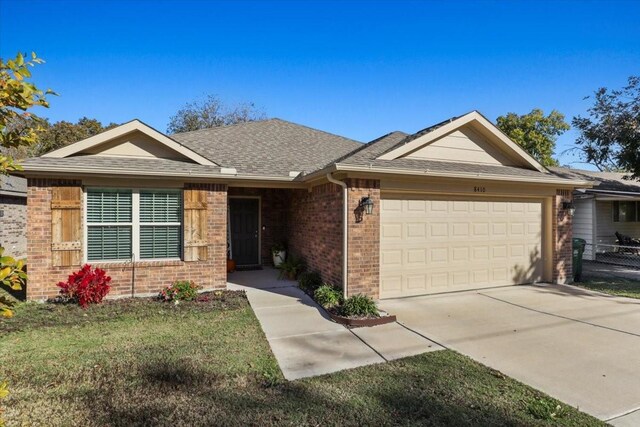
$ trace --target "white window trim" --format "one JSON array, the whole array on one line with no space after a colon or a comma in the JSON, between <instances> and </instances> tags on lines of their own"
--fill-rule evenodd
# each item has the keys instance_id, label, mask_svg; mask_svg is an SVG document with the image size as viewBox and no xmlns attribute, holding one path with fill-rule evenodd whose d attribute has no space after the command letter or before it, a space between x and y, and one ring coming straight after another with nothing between
<instances>
[{"instance_id":1,"label":"white window trim","mask_svg":"<svg viewBox=\"0 0 640 427\"><path fill-rule=\"evenodd\" d=\"M181 212L181 222L159 222L153 223L140 221L140 191L167 191L178 192L183 199L183 190L175 188L145 188L91 186L83 189L83 229L84 233L83 240L83 263L111 263L134 262L182 261L184 254L184 216ZM91 226L132 226L132 257L128 259L96 260L88 260L88 228ZM131 190L132 194L132 222L122 222L88 223L88 198L87 193L92 190ZM180 257L162 258L140 258L140 228L143 226L180 226ZM183 206L184 200L182 199L180 204Z\"/></svg>"}]
</instances>

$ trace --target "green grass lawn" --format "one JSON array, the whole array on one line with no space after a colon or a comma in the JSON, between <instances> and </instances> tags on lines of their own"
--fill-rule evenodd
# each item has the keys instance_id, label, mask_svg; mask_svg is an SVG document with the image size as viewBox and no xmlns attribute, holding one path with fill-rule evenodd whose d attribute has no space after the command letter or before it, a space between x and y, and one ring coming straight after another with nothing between
<instances>
[{"instance_id":1,"label":"green grass lawn","mask_svg":"<svg viewBox=\"0 0 640 427\"><path fill-rule=\"evenodd\" d=\"M131 425L193 426L208 425L563 425L585 426L602 423L541 393L452 351L439 351L396 361L293 382L284 381L257 320L242 293L223 292L209 295L209 301L173 304L141 299L110 302L84 310L71 306L28 303L18 306L15 318L0 321L0 376L10 382L11 396L2 402L8 425L80 425L84 426Z\"/></svg>"},{"instance_id":2,"label":"green grass lawn","mask_svg":"<svg viewBox=\"0 0 640 427\"><path fill-rule=\"evenodd\" d=\"M633 298L640 299L640 281L635 281L614 277L600 278L602 277L596 277L583 281L585 282L574 283L574 284L588 289L605 293L612 295Z\"/></svg>"}]
</instances>

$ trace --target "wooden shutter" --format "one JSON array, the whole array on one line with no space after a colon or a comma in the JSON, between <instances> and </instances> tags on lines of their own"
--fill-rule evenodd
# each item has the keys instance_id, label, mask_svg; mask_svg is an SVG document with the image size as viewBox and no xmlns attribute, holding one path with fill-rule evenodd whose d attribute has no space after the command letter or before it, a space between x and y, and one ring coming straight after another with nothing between
<instances>
[{"instance_id":1,"label":"wooden shutter","mask_svg":"<svg viewBox=\"0 0 640 427\"><path fill-rule=\"evenodd\" d=\"M207 240L207 191L198 189L184 189L184 261L193 261L206 260L208 255L207 250L208 241Z\"/></svg>"},{"instance_id":2,"label":"wooden shutter","mask_svg":"<svg viewBox=\"0 0 640 427\"><path fill-rule=\"evenodd\" d=\"M52 215L52 262L53 266L76 266L81 264L82 260L82 235L81 202L82 192L81 187L73 186L67 186L63 187L52 187L51 211Z\"/></svg>"}]
</instances>

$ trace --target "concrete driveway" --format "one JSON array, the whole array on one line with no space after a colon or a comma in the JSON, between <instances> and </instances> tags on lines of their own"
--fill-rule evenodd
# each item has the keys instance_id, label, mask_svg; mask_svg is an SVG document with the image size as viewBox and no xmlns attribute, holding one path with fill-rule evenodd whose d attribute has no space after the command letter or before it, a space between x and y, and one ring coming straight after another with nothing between
<instances>
[{"instance_id":1,"label":"concrete driveway","mask_svg":"<svg viewBox=\"0 0 640 427\"><path fill-rule=\"evenodd\" d=\"M430 339L446 347L451 348L601 419L616 425L640 425L640 300L615 297L583 290L576 286L522 286L381 301L381 308L397 315L399 322Z\"/></svg>"}]
</instances>

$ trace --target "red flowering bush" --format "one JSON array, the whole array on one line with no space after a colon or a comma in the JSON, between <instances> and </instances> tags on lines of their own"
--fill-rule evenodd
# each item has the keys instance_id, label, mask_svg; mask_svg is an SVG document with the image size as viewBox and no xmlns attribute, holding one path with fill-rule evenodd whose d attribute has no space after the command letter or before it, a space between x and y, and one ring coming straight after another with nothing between
<instances>
[{"instance_id":1,"label":"red flowering bush","mask_svg":"<svg viewBox=\"0 0 640 427\"><path fill-rule=\"evenodd\" d=\"M90 264L85 264L80 271L71 274L66 282L60 282L56 285L60 288L60 295L66 300L78 303L82 308L86 308L90 304L95 304L100 303L110 290L109 282L111 281L111 277L107 276L105 271L99 268L93 269Z\"/></svg>"}]
</instances>

